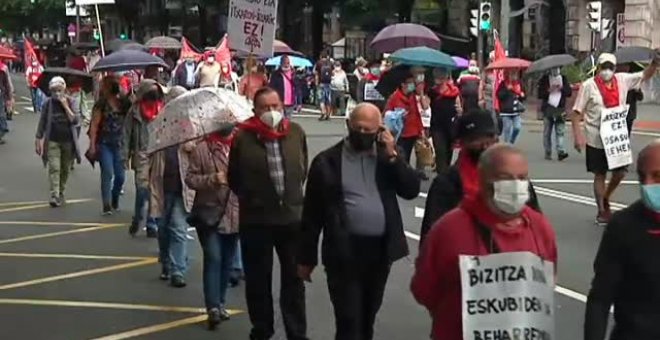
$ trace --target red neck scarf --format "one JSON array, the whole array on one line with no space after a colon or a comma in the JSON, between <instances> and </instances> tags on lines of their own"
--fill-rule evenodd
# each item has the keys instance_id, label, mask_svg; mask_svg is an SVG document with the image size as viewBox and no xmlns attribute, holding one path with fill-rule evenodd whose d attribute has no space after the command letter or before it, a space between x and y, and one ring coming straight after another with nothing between
<instances>
[{"instance_id":1,"label":"red neck scarf","mask_svg":"<svg viewBox=\"0 0 660 340\"><path fill-rule=\"evenodd\" d=\"M216 132L209 134L206 138L207 142L210 144L216 144L225 145L231 147L233 141L234 133L233 133L228 136L223 136L219 134L221 133Z\"/></svg>"},{"instance_id":2,"label":"red neck scarf","mask_svg":"<svg viewBox=\"0 0 660 340\"><path fill-rule=\"evenodd\" d=\"M364 77L366 81L368 81L372 82L376 81L376 82L380 80L380 77L375 75L371 73L367 73Z\"/></svg>"},{"instance_id":3,"label":"red neck scarf","mask_svg":"<svg viewBox=\"0 0 660 340\"><path fill-rule=\"evenodd\" d=\"M459 172L462 184L463 192L463 199L472 199L478 196L479 188L479 177L477 164L462 150L459 154L457 162Z\"/></svg>"},{"instance_id":4,"label":"red neck scarf","mask_svg":"<svg viewBox=\"0 0 660 340\"><path fill-rule=\"evenodd\" d=\"M513 234L522 232L525 225L529 225L529 207L525 205L519 217L511 219L506 219L494 213L483 198L479 196L471 199L466 198L460 203L461 208L487 227L492 229L498 226L504 224L510 227L515 226L520 226L516 228L497 229L500 231Z\"/></svg>"},{"instance_id":5,"label":"red neck scarf","mask_svg":"<svg viewBox=\"0 0 660 340\"><path fill-rule=\"evenodd\" d=\"M288 135L290 128L290 121L285 118L282 120L278 129L274 130L263 122L262 122L258 117L254 116L239 125L240 129L254 133L258 136L259 139L268 141L272 141L280 139Z\"/></svg>"},{"instance_id":6,"label":"red neck scarf","mask_svg":"<svg viewBox=\"0 0 660 340\"><path fill-rule=\"evenodd\" d=\"M446 82L444 87L444 89L442 85L436 85L433 90L441 97L450 98L448 99L456 98L460 93L460 91L457 86L456 86L451 82Z\"/></svg>"},{"instance_id":7,"label":"red neck scarf","mask_svg":"<svg viewBox=\"0 0 660 340\"><path fill-rule=\"evenodd\" d=\"M512 87L512 92L519 96L521 96L523 92L522 87L520 81L512 81L507 79L506 81L505 79L505 85L508 87L510 84Z\"/></svg>"},{"instance_id":8,"label":"red neck scarf","mask_svg":"<svg viewBox=\"0 0 660 340\"><path fill-rule=\"evenodd\" d=\"M603 79L599 76L595 76L594 80L598 88L603 100L604 106L608 108L616 107L620 105L619 96L619 92L617 79L614 75L611 80L610 86L607 85Z\"/></svg>"},{"instance_id":9,"label":"red neck scarf","mask_svg":"<svg viewBox=\"0 0 660 340\"><path fill-rule=\"evenodd\" d=\"M153 101L146 101L144 100L140 102L140 111L143 118L148 122L150 122L154 120L163 106L163 102L159 100Z\"/></svg>"}]
</instances>

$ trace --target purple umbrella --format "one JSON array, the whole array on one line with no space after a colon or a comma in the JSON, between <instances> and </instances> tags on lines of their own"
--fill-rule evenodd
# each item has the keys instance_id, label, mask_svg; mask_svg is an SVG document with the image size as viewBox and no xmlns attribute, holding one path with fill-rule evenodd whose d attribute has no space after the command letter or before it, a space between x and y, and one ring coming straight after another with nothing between
<instances>
[{"instance_id":1,"label":"purple umbrella","mask_svg":"<svg viewBox=\"0 0 660 340\"><path fill-rule=\"evenodd\" d=\"M427 27L416 24L404 23L391 25L386 27L379 32L372 41L370 45L373 49L379 53L391 53L403 48L424 46L435 49L440 49L440 40L436 34Z\"/></svg>"},{"instance_id":2,"label":"purple umbrella","mask_svg":"<svg viewBox=\"0 0 660 340\"><path fill-rule=\"evenodd\" d=\"M461 57L456 56L452 56L452 60L453 59L457 66L457 68L468 68L469 66L469 60L466 59Z\"/></svg>"}]
</instances>

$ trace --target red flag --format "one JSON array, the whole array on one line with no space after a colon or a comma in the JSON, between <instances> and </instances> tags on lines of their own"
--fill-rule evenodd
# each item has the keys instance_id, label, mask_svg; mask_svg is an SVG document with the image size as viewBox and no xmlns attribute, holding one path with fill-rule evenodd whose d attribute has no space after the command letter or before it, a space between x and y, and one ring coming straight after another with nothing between
<instances>
[{"instance_id":1,"label":"red flag","mask_svg":"<svg viewBox=\"0 0 660 340\"><path fill-rule=\"evenodd\" d=\"M494 73L493 103L493 108L499 113L500 105L499 101L497 97L497 90L502 82L504 78L503 70L498 69L493 71ZM494 61L501 59L506 58L506 53L499 38L499 36L496 30L494 30Z\"/></svg>"},{"instance_id":2,"label":"red flag","mask_svg":"<svg viewBox=\"0 0 660 340\"><path fill-rule=\"evenodd\" d=\"M182 61L187 58L194 58L196 62L197 62L202 59L202 54L198 53L191 45L185 37L182 37L181 41L182 45L179 62L180 61Z\"/></svg>"},{"instance_id":3,"label":"red flag","mask_svg":"<svg viewBox=\"0 0 660 340\"><path fill-rule=\"evenodd\" d=\"M41 75L43 68L39 61L36 53L29 39L24 39L24 54L25 72L26 78L31 88L32 87L37 87L38 80ZM33 63L36 63L36 66L33 66Z\"/></svg>"},{"instance_id":4,"label":"red flag","mask_svg":"<svg viewBox=\"0 0 660 340\"><path fill-rule=\"evenodd\" d=\"M231 55L230 50L228 44L228 37L226 33L225 35L221 40L217 46L215 51L216 55L216 60L221 64L228 64L230 67L230 72L231 70Z\"/></svg>"}]
</instances>

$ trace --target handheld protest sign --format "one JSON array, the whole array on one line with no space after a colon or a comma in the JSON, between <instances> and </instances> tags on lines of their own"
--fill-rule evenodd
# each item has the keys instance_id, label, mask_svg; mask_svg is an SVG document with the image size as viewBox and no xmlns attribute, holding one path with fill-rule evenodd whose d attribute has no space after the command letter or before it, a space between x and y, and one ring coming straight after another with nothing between
<instances>
[{"instance_id":1,"label":"handheld protest sign","mask_svg":"<svg viewBox=\"0 0 660 340\"><path fill-rule=\"evenodd\" d=\"M627 125L627 117L629 110L629 105L623 105L612 108L604 108L601 113L600 135L607 159L609 169L611 170L623 167L632 164L633 160L631 145Z\"/></svg>"},{"instance_id":2,"label":"handheld protest sign","mask_svg":"<svg viewBox=\"0 0 660 340\"><path fill-rule=\"evenodd\" d=\"M554 339L554 264L530 252L509 252L482 256L460 255L459 260L461 278L463 335L463 340L496 339L531 339L550 340Z\"/></svg>"}]
</instances>

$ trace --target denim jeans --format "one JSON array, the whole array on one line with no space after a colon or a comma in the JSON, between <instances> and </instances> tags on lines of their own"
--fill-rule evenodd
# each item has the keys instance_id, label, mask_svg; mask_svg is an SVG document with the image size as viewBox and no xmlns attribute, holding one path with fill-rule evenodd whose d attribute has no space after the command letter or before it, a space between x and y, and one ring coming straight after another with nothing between
<instances>
[{"instance_id":1,"label":"denim jeans","mask_svg":"<svg viewBox=\"0 0 660 340\"><path fill-rule=\"evenodd\" d=\"M554 129L555 136L556 142L556 149L558 154L564 154L565 152L564 142L565 130L565 122L563 118L559 117L545 117L544 122L543 143L546 156L552 154L552 141L553 127Z\"/></svg>"},{"instance_id":2,"label":"denim jeans","mask_svg":"<svg viewBox=\"0 0 660 340\"><path fill-rule=\"evenodd\" d=\"M181 193L165 193L164 206L164 210L160 219L158 219L159 224L158 228L159 260L164 269L172 276L184 276L187 270L188 265L187 248L187 230L188 226L186 219L188 215L185 209L183 198Z\"/></svg>"},{"instance_id":3,"label":"denim jeans","mask_svg":"<svg viewBox=\"0 0 660 340\"><path fill-rule=\"evenodd\" d=\"M202 228L197 228L199 241L203 251L203 287L205 303L207 310L214 308L220 308L224 306L226 302L226 294L237 248L238 242L238 234L221 234L216 229Z\"/></svg>"},{"instance_id":4,"label":"denim jeans","mask_svg":"<svg viewBox=\"0 0 660 340\"><path fill-rule=\"evenodd\" d=\"M121 148L117 145L111 145L102 143L98 145L99 159L101 171L101 189L103 205L109 207L112 201L118 201L125 179L125 171L123 165L121 153Z\"/></svg>"},{"instance_id":5,"label":"denim jeans","mask_svg":"<svg viewBox=\"0 0 660 340\"><path fill-rule=\"evenodd\" d=\"M41 111L43 100L44 95L41 90L37 87L32 88L32 86L30 89L31 99L34 111L34 113L39 114Z\"/></svg>"},{"instance_id":6,"label":"denim jeans","mask_svg":"<svg viewBox=\"0 0 660 340\"><path fill-rule=\"evenodd\" d=\"M4 100L0 100L0 140L2 140L3 136L9 131L7 119L7 115L5 109L5 104Z\"/></svg>"},{"instance_id":7,"label":"denim jeans","mask_svg":"<svg viewBox=\"0 0 660 340\"><path fill-rule=\"evenodd\" d=\"M510 144L514 144L521 130L522 126L522 120L519 114L511 115L501 114L502 123L503 123L502 133L501 137L502 141Z\"/></svg>"},{"instance_id":8,"label":"denim jeans","mask_svg":"<svg viewBox=\"0 0 660 340\"><path fill-rule=\"evenodd\" d=\"M141 187L136 185L136 192L134 208L134 215L132 221L133 225L139 226L141 222L144 218L145 212L145 206L146 204L147 216L146 225L147 229L157 230L158 228L157 222L155 218L151 217L150 212L149 206L150 198L150 193L149 189L145 187Z\"/></svg>"}]
</instances>

